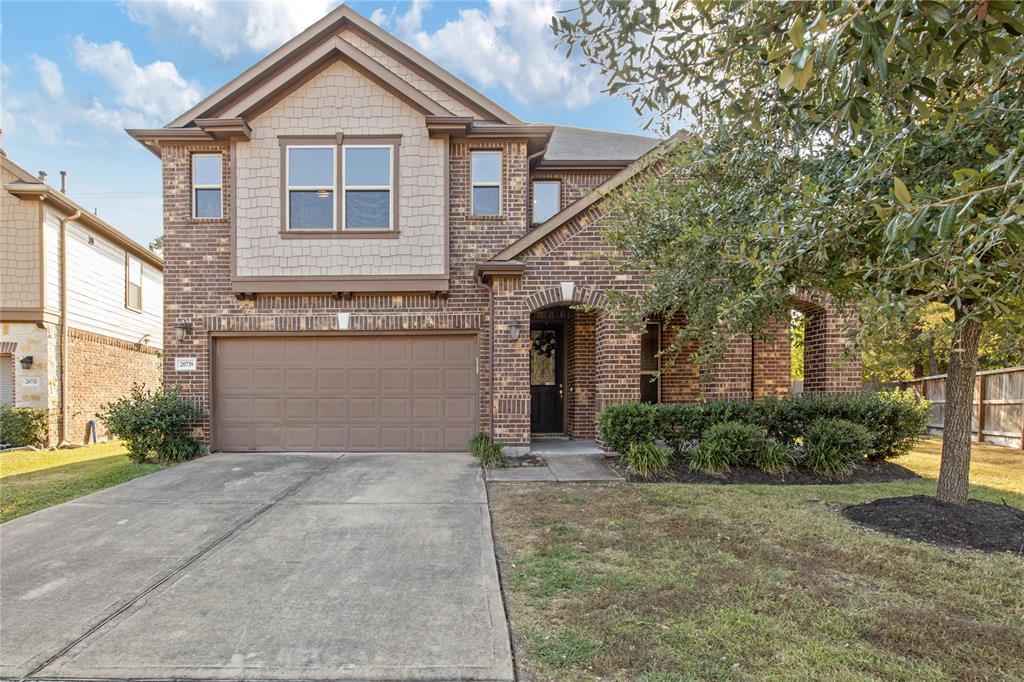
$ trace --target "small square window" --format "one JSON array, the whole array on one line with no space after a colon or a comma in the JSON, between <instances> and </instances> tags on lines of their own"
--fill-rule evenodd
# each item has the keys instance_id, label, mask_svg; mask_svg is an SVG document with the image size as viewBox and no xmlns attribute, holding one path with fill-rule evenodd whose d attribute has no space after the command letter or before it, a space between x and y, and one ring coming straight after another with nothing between
<instances>
[{"instance_id":1,"label":"small square window","mask_svg":"<svg viewBox=\"0 0 1024 682\"><path fill-rule=\"evenodd\" d=\"M223 218L222 186L222 154L194 154L192 158L192 186L193 218L218 219Z\"/></svg>"},{"instance_id":2,"label":"small square window","mask_svg":"<svg viewBox=\"0 0 1024 682\"><path fill-rule=\"evenodd\" d=\"M557 181L534 181L532 187L532 224L540 224L552 217L560 210L560 196L561 182Z\"/></svg>"}]
</instances>

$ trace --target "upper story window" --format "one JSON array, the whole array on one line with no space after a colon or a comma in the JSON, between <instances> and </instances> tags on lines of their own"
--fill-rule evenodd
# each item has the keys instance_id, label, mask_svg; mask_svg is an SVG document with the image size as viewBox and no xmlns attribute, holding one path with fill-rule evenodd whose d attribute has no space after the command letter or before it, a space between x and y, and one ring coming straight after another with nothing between
<instances>
[{"instance_id":1,"label":"upper story window","mask_svg":"<svg viewBox=\"0 0 1024 682\"><path fill-rule=\"evenodd\" d=\"M393 147L381 145L345 145L343 164L344 181L343 228L352 230L367 229L393 229L393 193L394 170Z\"/></svg>"},{"instance_id":2,"label":"upper story window","mask_svg":"<svg viewBox=\"0 0 1024 682\"><path fill-rule=\"evenodd\" d=\"M143 270L142 261L129 254L126 254L126 297L125 304L127 308L138 312L142 312L143 274Z\"/></svg>"},{"instance_id":3,"label":"upper story window","mask_svg":"<svg viewBox=\"0 0 1024 682\"><path fill-rule=\"evenodd\" d=\"M471 153L472 214L479 216L496 216L500 214L501 198L501 151L475 151Z\"/></svg>"},{"instance_id":4,"label":"upper story window","mask_svg":"<svg viewBox=\"0 0 1024 682\"><path fill-rule=\"evenodd\" d=\"M222 184L222 154L193 154L192 159L192 192L193 218L208 218L219 219L223 217Z\"/></svg>"},{"instance_id":5,"label":"upper story window","mask_svg":"<svg viewBox=\"0 0 1024 682\"><path fill-rule=\"evenodd\" d=\"M660 403L660 375L661 331L661 325L656 322L646 324L645 333L641 336L640 369L640 401L646 403Z\"/></svg>"},{"instance_id":6,"label":"upper story window","mask_svg":"<svg viewBox=\"0 0 1024 682\"><path fill-rule=\"evenodd\" d=\"M532 183L532 224L539 224L549 219L560 210L560 196L561 182L556 180L539 180Z\"/></svg>"},{"instance_id":7,"label":"upper story window","mask_svg":"<svg viewBox=\"0 0 1024 682\"><path fill-rule=\"evenodd\" d=\"M336 225L336 145L297 146L286 147L286 225L289 230L334 230Z\"/></svg>"}]
</instances>

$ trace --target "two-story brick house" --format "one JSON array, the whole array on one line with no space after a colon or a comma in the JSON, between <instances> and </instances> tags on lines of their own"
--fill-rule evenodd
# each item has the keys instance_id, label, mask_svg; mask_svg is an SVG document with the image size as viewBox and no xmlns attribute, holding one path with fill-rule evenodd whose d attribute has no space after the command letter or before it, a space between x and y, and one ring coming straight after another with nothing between
<instances>
[{"instance_id":1,"label":"two-story brick house","mask_svg":"<svg viewBox=\"0 0 1024 682\"><path fill-rule=\"evenodd\" d=\"M65 192L54 188L15 163L0 148L0 386L0 405L45 409L50 417L46 445L77 444L108 435L95 416L104 404L127 394L134 382L157 388L163 380L159 353L162 346L163 266L161 258L72 200Z\"/></svg>"},{"instance_id":2,"label":"two-story brick house","mask_svg":"<svg viewBox=\"0 0 1024 682\"><path fill-rule=\"evenodd\" d=\"M745 398L789 391L789 344L785 325L770 342L738 337L719 373L704 381L685 357L654 380L661 343L673 333L671 324L653 320L645 334L623 329L603 304L608 288L642 288L643 277L613 272L595 255L605 251L599 226L619 218L602 199L637 173L640 158L658 151L659 140L523 121L343 5L161 129L128 131L163 162L165 226L165 382L178 385L208 413L200 429L214 450L461 450L476 431L486 431L511 448L526 448L537 434L594 438L596 412L606 404L627 400L695 401L700 395ZM844 343L836 310L809 304L808 357L821 359L808 369L806 390L847 390L859 386L859 366L837 366Z\"/></svg>"}]
</instances>

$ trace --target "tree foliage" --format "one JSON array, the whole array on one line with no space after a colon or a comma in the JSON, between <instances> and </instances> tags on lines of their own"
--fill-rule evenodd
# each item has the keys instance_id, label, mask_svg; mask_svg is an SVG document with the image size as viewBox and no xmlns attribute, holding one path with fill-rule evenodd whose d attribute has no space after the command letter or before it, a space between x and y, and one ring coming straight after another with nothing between
<instances>
[{"instance_id":1,"label":"tree foliage","mask_svg":"<svg viewBox=\"0 0 1024 682\"><path fill-rule=\"evenodd\" d=\"M839 303L872 304L872 332L884 334L938 303L953 311L949 328L954 350L950 371L962 387L974 373L978 357L969 351L985 323L1020 316L1024 305L1024 158L1024 9L1016 3L987 0L961 2L858 0L775 3L744 0L640 1L581 0L579 9L555 19L553 28L570 50L602 68L610 91L625 96L657 126L680 120L690 122L691 134L681 135L619 199L629 223L607 231L606 237L625 257L624 267L649 271L652 288L622 302L635 323L652 313L685 311L687 323L680 336L699 340L699 361L712 365L727 333L764 331L772 321L787 319L795 290L826 292ZM970 447L956 429L946 437L962 466ZM950 499L966 501L966 469L962 470ZM957 397L946 411L968 409Z\"/></svg>"}]
</instances>

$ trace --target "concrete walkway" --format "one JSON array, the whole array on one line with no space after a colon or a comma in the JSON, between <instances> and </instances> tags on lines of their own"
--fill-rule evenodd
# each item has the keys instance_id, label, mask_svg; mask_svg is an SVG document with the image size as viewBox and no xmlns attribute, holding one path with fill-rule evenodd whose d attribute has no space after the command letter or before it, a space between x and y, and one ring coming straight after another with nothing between
<instances>
[{"instance_id":1,"label":"concrete walkway","mask_svg":"<svg viewBox=\"0 0 1024 682\"><path fill-rule=\"evenodd\" d=\"M486 476L488 481L497 482L601 482L616 481L620 482L624 479L606 463L603 452L593 441L581 440L552 440L548 441L537 441L532 444L530 454L542 456L545 466L516 467L488 470Z\"/></svg>"},{"instance_id":2,"label":"concrete walkway","mask_svg":"<svg viewBox=\"0 0 1024 682\"><path fill-rule=\"evenodd\" d=\"M222 454L205 457L0 526L3 551L0 567L0 674L3 678L68 679L96 678L149 679L511 680L513 675L508 631L500 595L483 480L472 459L466 454L295 455Z\"/></svg>"}]
</instances>

